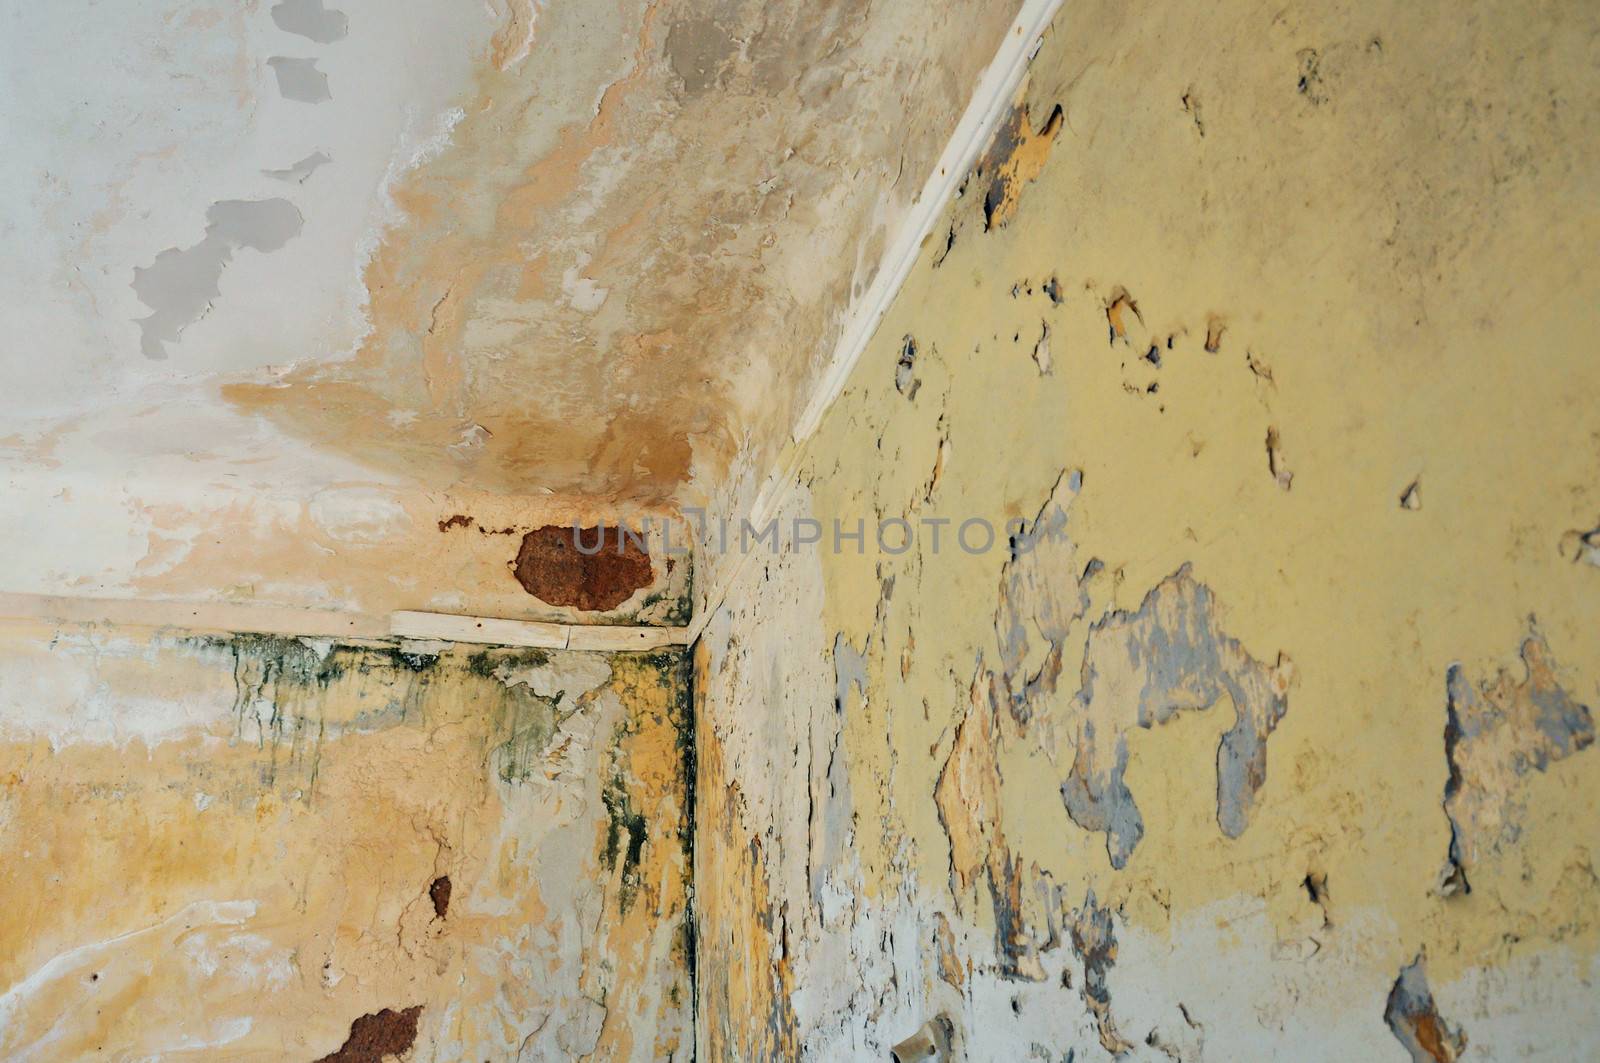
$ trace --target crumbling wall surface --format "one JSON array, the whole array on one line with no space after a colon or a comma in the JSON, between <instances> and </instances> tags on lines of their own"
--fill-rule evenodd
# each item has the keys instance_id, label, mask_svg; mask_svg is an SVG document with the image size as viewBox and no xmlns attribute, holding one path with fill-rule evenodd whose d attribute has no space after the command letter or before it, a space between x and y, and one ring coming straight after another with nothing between
<instances>
[{"instance_id":1,"label":"crumbling wall surface","mask_svg":"<svg viewBox=\"0 0 1600 1063\"><path fill-rule=\"evenodd\" d=\"M692 1012L688 926L688 677L683 656L457 649L438 645L342 645L260 636L184 636L78 625L0 629L0 894L0 1057L14 1061L94 1058L226 1060L432 1060L689 1059Z\"/></svg>"},{"instance_id":2,"label":"crumbling wall surface","mask_svg":"<svg viewBox=\"0 0 1600 1063\"><path fill-rule=\"evenodd\" d=\"M1595 179L1600 170L1600 13L1590 4L1332 4L1283 10L1246 3L1126 5L1092 1L1063 8L1007 124L973 173L805 454L779 513L780 551L756 543L698 646L700 1047L704 1058L901 1058L1032 1059L1573 1059L1600 1056L1593 1009L1600 928L1600 754L1592 748L1600 689L1600 439Z\"/></svg>"}]
</instances>

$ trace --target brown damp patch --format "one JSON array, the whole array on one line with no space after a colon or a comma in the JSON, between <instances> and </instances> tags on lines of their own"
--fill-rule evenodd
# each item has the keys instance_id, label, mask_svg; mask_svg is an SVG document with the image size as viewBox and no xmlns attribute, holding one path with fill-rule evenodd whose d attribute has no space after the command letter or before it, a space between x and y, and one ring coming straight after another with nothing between
<instances>
[{"instance_id":1,"label":"brown damp patch","mask_svg":"<svg viewBox=\"0 0 1600 1063\"><path fill-rule=\"evenodd\" d=\"M360 1017L352 1022L349 1037L338 1050L319 1059L316 1063L379 1063L386 1058L398 1056L410 1049L417 1036L418 1021L423 1009L422 1005L415 1005L398 1012L387 1008Z\"/></svg>"},{"instance_id":2,"label":"brown damp patch","mask_svg":"<svg viewBox=\"0 0 1600 1063\"><path fill-rule=\"evenodd\" d=\"M515 577L527 593L550 605L575 607L589 612L615 609L655 580L650 557L637 540L619 528L602 525L585 529L551 525L526 533L512 567Z\"/></svg>"},{"instance_id":3,"label":"brown damp patch","mask_svg":"<svg viewBox=\"0 0 1600 1063\"><path fill-rule=\"evenodd\" d=\"M429 887L429 895L436 917L442 919L447 916L452 894L452 882L448 874L435 878Z\"/></svg>"}]
</instances>

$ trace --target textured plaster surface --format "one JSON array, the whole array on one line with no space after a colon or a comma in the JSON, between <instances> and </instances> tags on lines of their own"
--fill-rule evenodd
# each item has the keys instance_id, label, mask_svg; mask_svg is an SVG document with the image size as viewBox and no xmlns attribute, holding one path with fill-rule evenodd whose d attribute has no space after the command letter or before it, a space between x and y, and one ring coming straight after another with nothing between
<instances>
[{"instance_id":1,"label":"textured plaster surface","mask_svg":"<svg viewBox=\"0 0 1600 1063\"><path fill-rule=\"evenodd\" d=\"M749 556L697 649L700 1046L704 1058L871 1058L949 1040L952 1059L1574 1059L1600 1054L1592 1017L1600 939L1600 782L1592 742L1600 679L1600 591L1589 546L1600 511L1595 176L1600 170L1596 11L1588 4L1336 4L1280 10L1246 3L1127 5L1091 2L1064 7L1007 124L954 204L783 493L778 518L821 521L824 543ZM952 533L968 517L1023 521L1015 547L964 553ZM938 551L925 525L908 552L877 549L871 528L887 518L950 520ZM831 549L831 523L866 520L867 544Z\"/></svg>"},{"instance_id":2,"label":"textured plaster surface","mask_svg":"<svg viewBox=\"0 0 1600 1063\"><path fill-rule=\"evenodd\" d=\"M413 1060L689 1059L692 1015L688 925L687 673L680 655L616 655L325 643L253 636L181 636L90 627L9 627L0 633L6 663L0 678L0 885L9 902L0 923L0 1055L7 1059L378 1060L385 1050Z\"/></svg>"}]
</instances>

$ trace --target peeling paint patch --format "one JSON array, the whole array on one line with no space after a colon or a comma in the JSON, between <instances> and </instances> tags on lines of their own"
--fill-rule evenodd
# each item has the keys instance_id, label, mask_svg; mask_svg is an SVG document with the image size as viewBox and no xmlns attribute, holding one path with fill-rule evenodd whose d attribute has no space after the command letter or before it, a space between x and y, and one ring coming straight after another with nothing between
<instances>
[{"instance_id":1,"label":"peeling paint patch","mask_svg":"<svg viewBox=\"0 0 1600 1063\"><path fill-rule=\"evenodd\" d=\"M342 11L325 7L323 0L280 0L271 9L271 16L275 24L284 31L301 36L318 43L328 44L343 39L348 33L348 18Z\"/></svg>"},{"instance_id":2,"label":"peeling paint patch","mask_svg":"<svg viewBox=\"0 0 1600 1063\"><path fill-rule=\"evenodd\" d=\"M1265 446L1268 462L1269 471L1277 485L1284 491L1290 490L1293 480L1293 473L1286 468L1281 437L1278 429L1274 426L1269 426L1265 439Z\"/></svg>"},{"instance_id":3,"label":"peeling paint patch","mask_svg":"<svg viewBox=\"0 0 1600 1063\"><path fill-rule=\"evenodd\" d=\"M894 1063L920 1063L931 1060L942 1060L950 1058L953 1025L947 1016L940 1015L926 1022L913 1034L893 1046L890 1051Z\"/></svg>"},{"instance_id":4,"label":"peeling paint patch","mask_svg":"<svg viewBox=\"0 0 1600 1063\"><path fill-rule=\"evenodd\" d=\"M322 166L332 162L331 156L321 151L316 151L300 160L288 168L262 171L267 176L276 179L301 185Z\"/></svg>"},{"instance_id":5,"label":"peeling paint patch","mask_svg":"<svg viewBox=\"0 0 1600 1063\"><path fill-rule=\"evenodd\" d=\"M205 315L219 296L218 280L237 249L246 248L266 253L278 250L301 232L304 220L298 209L287 200L275 198L255 201L229 200L216 202L208 209L205 236L200 243L186 249L170 248L159 253L151 266L134 268L133 291L154 313L140 320L143 354L158 361L167 357L167 344L178 342L183 329Z\"/></svg>"},{"instance_id":6,"label":"peeling paint patch","mask_svg":"<svg viewBox=\"0 0 1600 1063\"><path fill-rule=\"evenodd\" d=\"M833 652L836 681L835 690L835 710L842 714L847 711L849 704L849 691L853 685L865 700L869 685L865 652L856 650L842 632L836 635Z\"/></svg>"},{"instance_id":7,"label":"peeling paint patch","mask_svg":"<svg viewBox=\"0 0 1600 1063\"><path fill-rule=\"evenodd\" d=\"M317 60L313 58L304 58L273 56L266 61L274 73L279 93L285 99L298 102L318 104L332 99L327 75L317 68Z\"/></svg>"},{"instance_id":8,"label":"peeling paint patch","mask_svg":"<svg viewBox=\"0 0 1600 1063\"><path fill-rule=\"evenodd\" d=\"M988 887L995 927L996 949L1002 972L1011 977L1038 977L1023 924L1020 869L1009 851L1001 821L1000 731L981 658L969 692L967 711L957 729L954 743L935 786L935 802L950 845L951 890L960 901L980 879Z\"/></svg>"},{"instance_id":9,"label":"peeling paint patch","mask_svg":"<svg viewBox=\"0 0 1600 1063\"><path fill-rule=\"evenodd\" d=\"M917 343L913 335L907 334L902 343L900 356L897 362L895 372L895 386L897 391L909 399L914 399L920 387L920 380L915 378L915 364L918 353Z\"/></svg>"},{"instance_id":10,"label":"peeling paint patch","mask_svg":"<svg viewBox=\"0 0 1600 1063\"><path fill-rule=\"evenodd\" d=\"M998 131L980 163L978 173L990 176L983 204L985 232L1004 226L1015 213L1024 187L1038 176L1049 156L1050 150L1063 125L1063 111L1059 104L1055 106L1042 126L1036 132L1030 123L1028 106L1024 103L1014 108L1008 119Z\"/></svg>"},{"instance_id":11,"label":"peeling paint patch","mask_svg":"<svg viewBox=\"0 0 1600 1063\"><path fill-rule=\"evenodd\" d=\"M1000 650L999 681L1007 708L1019 724L1026 725L1036 712L1035 701L1054 693L1062 666L1062 652L1072 625L1083 617L1089 600L1078 579L1083 567L1067 534L1068 509L1082 485L1081 471L1073 470L1060 473L1049 497L1029 526L1011 542L1011 555L1003 569L994 629Z\"/></svg>"},{"instance_id":12,"label":"peeling paint patch","mask_svg":"<svg viewBox=\"0 0 1600 1063\"><path fill-rule=\"evenodd\" d=\"M1410 511L1416 511L1422 509L1422 504L1420 484L1420 477L1410 482L1399 497L1399 504L1402 509Z\"/></svg>"},{"instance_id":13,"label":"peeling paint patch","mask_svg":"<svg viewBox=\"0 0 1600 1063\"><path fill-rule=\"evenodd\" d=\"M1574 562L1583 562L1600 567L1600 523L1593 528L1586 530L1573 529L1566 532L1562 538L1560 548L1562 556Z\"/></svg>"},{"instance_id":14,"label":"peeling paint patch","mask_svg":"<svg viewBox=\"0 0 1600 1063\"><path fill-rule=\"evenodd\" d=\"M1108 344L1115 345L1120 340L1127 343L1131 326L1135 322L1142 324L1143 320L1138 304L1124 288L1118 287L1113 292L1106 304L1105 314L1108 328Z\"/></svg>"},{"instance_id":15,"label":"peeling paint patch","mask_svg":"<svg viewBox=\"0 0 1600 1063\"><path fill-rule=\"evenodd\" d=\"M1525 673L1519 681L1505 668L1493 679L1474 684L1459 663L1447 670L1447 713L1445 751L1450 771L1443 803L1451 824L1449 855L1443 877L1443 892L1470 891L1468 869L1485 857L1517 842L1523 808L1521 777L1591 746L1596 734L1590 709L1571 696L1561 683L1544 638L1535 632L1523 641L1520 653Z\"/></svg>"},{"instance_id":16,"label":"peeling paint patch","mask_svg":"<svg viewBox=\"0 0 1600 1063\"><path fill-rule=\"evenodd\" d=\"M1050 374L1052 362L1050 347L1050 328L1048 322L1042 322L1040 335L1034 346L1032 357L1041 375Z\"/></svg>"},{"instance_id":17,"label":"peeling paint patch","mask_svg":"<svg viewBox=\"0 0 1600 1063\"><path fill-rule=\"evenodd\" d=\"M1220 351L1222 339L1226 331L1226 324L1219 318L1213 316L1208 319L1204 344L1204 349L1209 353L1216 353Z\"/></svg>"},{"instance_id":18,"label":"peeling paint patch","mask_svg":"<svg viewBox=\"0 0 1600 1063\"><path fill-rule=\"evenodd\" d=\"M1080 988L1083 1000L1094 1016L1099 1039L1104 1048L1115 1055L1129 1050L1133 1046L1119 1034L1111 1015L1111 998L1106 976L1116 960L1117 944L1110 909L1098 905L1092 888L1087 894L1083 905L1071 914L1070 931L1072 946L1082 965L1083 976Z\"/></svg>"},{"instance_id":19,"label":"peeling paint patch","mask_svg":"<svg viewBox=\"0 0 1600 1063\"><path fill-rule=\"evenodd\" d=\"M1427 981L1424 958L1420 953L1412 962L1401 970L1387 999L1384 1015L1386 1024L1410 1054L1412 1063L1452 1063L1459 1058L1467 1046L1467 1038L1459 1029L1446 1022L1439 1014Z\"/></svg>"},{"instance_id":20,"label":"peeling paint patch","mask_svg":"<svg viewBox=\"0 0 1600 1063\"><path fill-rule=\"evenodd\" d=\"M1082 669L1082 684L1073 705L1078 738L1071 772L1061 786L1061 796L1072 819L1086 829L1105 832L1112 866L1122 868L1144 832L1142 817L1123 779L1129 756L1125 735L1132 726L1149 728L1164 722L1180 711L1209 709L1226 695L1237 713L1236 723L1224 734L1217 752L1217 821L1226 837L1238 838L1248 825L1255 799L1266 778L1266 741L1286 712L1291 667L1281 655L1275 667L1256 660L1221 630L1211 590L1193 579L1187 564L1151 591L1136 612L1116 611L1095 622L1090 631Z\"/></svg>"}]
</instances>

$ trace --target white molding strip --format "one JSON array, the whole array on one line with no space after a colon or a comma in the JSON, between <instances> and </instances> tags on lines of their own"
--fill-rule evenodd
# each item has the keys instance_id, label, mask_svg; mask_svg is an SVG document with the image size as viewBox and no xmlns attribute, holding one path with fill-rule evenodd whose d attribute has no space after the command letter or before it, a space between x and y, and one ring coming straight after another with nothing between
<instances>
[{"instance_id":1,"label":"white molding strip","mask_svg":"<svg viewBox=\"0 0 1600 1063\"><path fill-rule=\"evenodd\" d=\"M286 606L58 596L0 592L0 620L79 624L102 624L119 627L221 633L246 633L368 642L391 642L398 638L490 645L609 651L646 650L687 644L687 628L549 623L400 610L387 617Z\"/></svg>"},{"instance_id":2,"label":"white molding strip","mask_svg":"<svg viewBox=\"0 0 1600 1063\"><path fill-rule=\"evenodd\" d=\"M923 244L942 215L949 200L999 126L1039 46L1063 0L1024 0L1017 16L990 65L983 74L966 109L937 164L886 251L880 268L863 296L848 310L845 325L817 387L791 435L795 442L803 443L816 431L825 412L839 396L865 348L919 259Z\"/></svg>"},{"instance_id":3,"label":"white molding strip","mask_svg":"<svg viewBox=\"0 0 1600 1063\"><path fill-rule=\"evenodd\" d=\"M849 308L841 335L810 399L792 431L791 440L776 468L766 477L750 509L750 522L762 529L779 508L806 453L806 446L843 390L873 336L916 265L924 243L942 217L950 199L1002 122L1035 54L1064 0L1024 0L1017 16L984 74L937 164L886 251L879 270L864 295ZM696 640L746 567L741 554L690 621L689 642Z\"/></svg>"}]
</instances>

